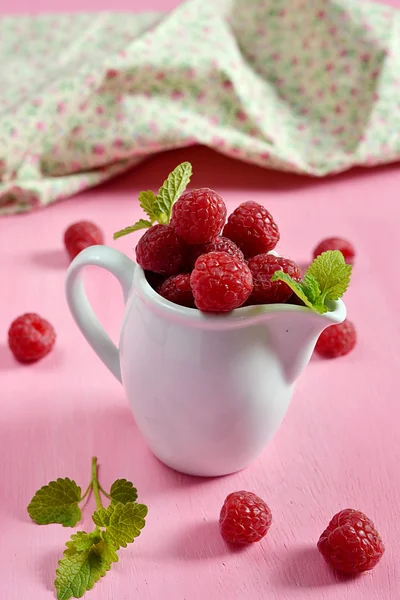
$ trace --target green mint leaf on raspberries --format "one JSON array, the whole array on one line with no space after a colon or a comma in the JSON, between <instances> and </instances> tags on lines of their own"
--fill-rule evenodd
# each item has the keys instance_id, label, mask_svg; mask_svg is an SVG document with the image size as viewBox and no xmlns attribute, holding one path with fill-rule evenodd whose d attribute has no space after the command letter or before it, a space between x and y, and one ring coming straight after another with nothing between
<instances>
[{"instance_id":1,"label":"green mint leaf on raspberries","mask_svg":"<svg viewBox=\"0 0 400 600\"><path fill-rule=\"evenodd\" d=\"M168 223L171 215L172 207L175 202L182 194L185 190L190 180L192 173L192 165L188 162L183 162L172 171L159 190L157 198L158 212L167 217L166 222Z\"/></svg>"},{"instance_id":2,"label":"green mint leaf on raspberries","mask_svg":"<svg viewBox=\"0 0 400 600\"><path fill-rule=\"evenodd\" d=\"M130 233L143 229L148 228L152 226L152 223L147 220L141 219L133 225L114 233L113 235L113 239L117 239Z\"/></svg>"},{"instance_id":3,"label":"green mint leaf on raspberries","mask_svg":"<svg viewBox=\"0 0 400 600\"><path fill-rule=\"evenodd\" d=\"M346 264L342 253L337 250L332 251L327 251L316 257L313 262L307 270L305 275L312 276L317 280L321 291L321 297L323 302L331 300L338 300L346 291L350 283L350 279L352 270L352 265Z\"/></svg>"},{"instance_id":4,"label":"green mint leaf on raspberries","mask_svg":"<svg viewBox=\"0 0 400 600\"><path fill-rule=\"evenodd\" d=\"M314 276L305 274L302 286L305 293L308 299L312 304L316 302L320 296L321 292L318 282Z\"/></svg>"},{"instance_id":5,"label":"green mint leaf on raspberries","mask_svg":"<svg viewBox=\"0 0 400 600\"><path fill-rule=\"evenodd\" d=\"M113 562L117 562L118 558L115 549L106 533L101 531L95 531L89 534L82 532L73 535L70 540L66 545L67 547L63 554L63 558L59 561L56 573L55 585L58 600L68 600L73 597L76 598L81 598L85 592L93 588L96 582L107 573Z\"/></svg>"},{"instance_id":6,"label":"green mint leaf on raspberries","mask_svg":"<svg viewBox=\"0 0 400 600\"><path fill-rule=\"evenodd\" d=\"M75 482L68 478L63 479L59 478L38 490L32 499L28 507L28 512L33 521L40 525L53 523L57 523L66 526L74 527L81 519L81 512L78 504L81 499L81 489Z\"/></svg>"},{"instance_id":7,"label":"green mint leaf on raspberries","mask_svg":"<svg viewBox=\"0 0 400 600\"><path fill-rule=\"evenodd\" d=\"M144 191L140 192L139 197L139 203L141 207L148 216L152 223L157 219L157 198L153 191L149 190L150 191Z\"/></svg>"},{"instance_id":8,"label":"green mint leaf on raspberries","mask_svg":"<svg viewBox=\"0 0 400 600\"><path fill-rule=\"evenodd\" d=\"M141 207L149 218L149 220L141 219L136 223L121 230L114 233L113 238L116 239L139 230L151 227L156 222L163 224L168 224L171 216L172 207L175 202L182 194L186 188L190 180L192 173L192 165L188 162L183 162L173 170L160 188L157 197L151 190L139 192L139 202Z\"/></svg>"},{"instance_id":9,"label":"green mint leaf on raspberries","mask_svg":"<svg viewBox=\"0 0 400 600\"><path fill-rule=\"evenodd\" d=\"M107 509L101 508L93 513L92 519L95 525L106 528L106 532L117 551L121 546L126 547L128 543L132 543L136 537L140 535L141 530L145 525L145 518L147 514L147 506L131 502L125 504L110 504Z\"/></svg>"},{"instance_id":10,"label":"green mint leaf on raspberries","mask_svg":"<svg viewBox=\"0 0 400 600\"><path fill-rule=\"evenodd\" d=\"M271 279L271 281L281 281L285 282L294 293L303 301L305 305L316 310L319 312L327 312L329 308L325 307L321 307L317 308L316 304L310 300L309 296L312 296L313 291L309 290L305 284L301 282L298 282L291 278L290 275L281 270L276 270Z\"/></svg>"},{"instance_id":11,"label":"green mint leaf on raspberries","mask_svg":"<svg viewBox=\"0 0 400 600\"><path fill-rule=\"evenodd\" d=\"M111 504L120 503L125 504L129 502L135 502L137 499L137 489L133 487L133 484L125 479L118 479L112 484L109 495L111 499Z\"/></svg>"},{"instance_id":12,"label":"green mint leaf on raspberries","mask_svg":"<svg viewBox=\"0 0 400 600\"><path fill-rule=\"evenodd\" d=\"M352 267L345 263L344 257L339 250L324 252L315 259L306 272L303 281L299 282L295 281L287 274L280 270L276 271L271 278L271 281L284 281L290 288L304 303L307 306L322 314L329 311L329 309L325 302L337 300L343 295L349 286Z\"/></svg>"}]
</instances>

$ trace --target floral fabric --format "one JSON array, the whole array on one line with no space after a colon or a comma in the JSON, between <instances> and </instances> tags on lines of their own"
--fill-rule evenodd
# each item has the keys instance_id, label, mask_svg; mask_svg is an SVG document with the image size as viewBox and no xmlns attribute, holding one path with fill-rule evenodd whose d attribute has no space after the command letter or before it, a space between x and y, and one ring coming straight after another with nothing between
<instances>
[{"instance_id":1,"label":"floral fabric","mask_svg":"<svg viewBox=\"0 0 400 600\"><path fill-rule=\"evenodd\" d=\"M359 165L370 166L397 160L400 156L400 13L389 7L355 0L190 0L168 14L131 14L113 13L6 17L0 20L0 214L26 211L59 200L101 182L129 168L154 152L201 143L225 154L269 168L321 176Z\"/></svg>"}]
</instances>

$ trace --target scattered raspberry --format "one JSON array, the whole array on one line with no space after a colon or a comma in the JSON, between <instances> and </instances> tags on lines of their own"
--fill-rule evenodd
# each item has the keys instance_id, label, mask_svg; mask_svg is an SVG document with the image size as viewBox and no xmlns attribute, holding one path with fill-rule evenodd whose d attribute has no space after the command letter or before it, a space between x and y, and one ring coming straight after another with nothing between
<instances>
[{"instance_id":1,"label":"scattered raspberry","mask_svg":"<svg viewBox=\"0 0 400 600\"><path fill-rule=\"evenodd\" d=\"M138 263L143 269L151 271L155 273L166 275L173 275L181 271L185 261L185 255L186 249L183 241L170 225L156 224L149 228L140 239L136 247L136 258Z\"/></svg>"},{"instance_id":2,"label":"scattered raspberry","mask_svg":"<svg viewBox=\"0 0 400 600\"><path fill-rule=\"evenodd\" d=\"M224 252L212 252L201 256L197 260L190 281L197 308L203 311L212 312L228 312L243 305L249 296L253 288L252 275L246 263Z\"/></svg>"},{"instance_id":3,"label":"scattered raspberry","mask_svg":"<svg viewBox=\"0 0 400 600\"><path fill-rule=\"evenodd\" d=\"M179 274L171 277L164 281L158 290L159 294L171 302L183 306L190 308L195 308L193 293L190 284L190 276L189 272L184 274Z\"/></svg>"},{"instance_id":4,"label":"scattered raspberry","mask_svg":"<svg viewBox=\"0 0 400 600\"><path fill-rule=\"evenodd\" d=\"M73 224L68 227L64 234L64 244L72 261L82 250L90 246L104 243L103 235L98 226L93 223L86 221L82 221Z\"/></svg>"},{"instance_id":5,"label":"scattered raspberry","mask_svg":"<svg viewBox=\"0 0 400 600\"><path fill-rule=\"evenodd\" d=\"M38 315L33 313L27 313L14 320L9 329L8 334L8 340L9 346L16 359L25 363L37 361L47 355L53 348L56 338L55 330L49 322Z\"/></svg>"},{"instance_id":6,"label":"scattered raspberry","mask_svg":"<svg viewBox=\"0 0 400 600\"><path fill-rule=\"evenodd\" d=\"M270 527L272 520L272 514L266 503L254 493L245 491L237 491L228 495L222 507L219 520L221 534L226 541L236 544L246 544L260 541L266 534Z\"/></svg>"},{"instance_id":7,"label":"scattered raspberry","mask_svg":"<svg viewBox=\"0 0 400 600\"><path fill-rule=\"evenodd\" d=\"M315 349L317 353L326 358L333 358L345 355L349 353L355 347L357 339L355 326L352 322L346 319L343 323L330 326L322 332L317 342Z\"/></svg>"},{"instance_id":8,"label":"scattered raspberry","mask_svg":"<svg viewBox=\"0 0 400 600\"><path fill-rule=\"evenodd\" d=\"M260 254L249 260L248 265L252 273L254 286L253 291L248 301L248 304L261 304L282 303L287 301L293 293L287 284L281 281L277 281L271 282L270 280L275 271L282 270L288 274L298 282L301 278L301 273L297 265L289 259L267 254Z\"/></svg>"},{"instance_id":9,"label":"scattered raspberry","mask_svg":"<svg viewBox=\"0 0 400 600\"><path fill-rule=\"evenodd\" d=\"M191 266L195 266L194 265L196 261L199 256L212 252L225 252L229 254L238 258L243 261L244 260L244 256L241 250L237 247L235 243L228 239L222 236L218 236L206 244L199 245L191 247L190 260Z\"/></svg>"},{"instance_id":10,"label":"scattered raspberry","mask_svg":"<svg viewBox=\"0 0 400 600\"><path fill-rule=\"evenodd\" d=\"M339 250L343 255L346 263L353 264L355 256L355 250L352 244L348 241L344 239L336 237L333 237L322 240L314 250L313 257L315 258L324 252L330 250Z\"/></svg>"},{"instance_id":11,"label":"scattered raspberry","mask_svg":"<svg viewBox=\"0 0 400 600\"><path fill-rule=\"evenodd\" d=\"M344 573L353 574L370 570L375 567L382 557L385 550L383 542L372 521L361 512L351 509L345 509L336 514L332 519L318 541L318 549L326 561L333 568Z\"/></svg>"},{"instance_id":12,"label":"scattered raspberry","mask_svg":"<svg viewBox=\"0 0 400 600\"><path fill-rule=\"evenodd\" d=\"M222 234L232 240L243 252L246 258L250 258L259 254L265 253L273 249L279 241L280 236L278 228L271 214L261 205L253 201L248 201L240 205L230 216Z\"/></svg>"},{"instance_id":13,"label":"scattered raspberry","mask_svg":"<svg viewBox=\"0 0 400 600\"><path fill-rule=\"evenodd\" d=\"M211 241L214 237L220 233L225 222L227 213L226 207L222 198L214 191L208 188L201 188L183 193L173 206L170 223L186 243L191 244L203 244Z\"/></svg>"}]
</instances>

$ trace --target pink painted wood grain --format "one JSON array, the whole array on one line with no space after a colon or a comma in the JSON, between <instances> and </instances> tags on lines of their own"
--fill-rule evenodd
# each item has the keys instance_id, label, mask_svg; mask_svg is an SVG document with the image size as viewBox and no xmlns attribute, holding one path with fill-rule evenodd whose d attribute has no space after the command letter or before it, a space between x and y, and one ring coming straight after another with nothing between
<instances>
[{"instance_id":1,"label":"pink painted wood grain","mask_svg":"<svg viewBox=\"0 0 400 600\"><path fill-rule=\"evenodd\" d=\"M106 487L117 477L129 478L138 486L140 500L149 505L148 523L141 537L121 554L120 562L86 597L95 600L243 600L397 600L400 596L398 557L400 553L399 397L398 385L400 334L398 300L400 292L397 276L400 171L397 165L369 171L358 170L321 181L270 172L226 159L201 147L156 156L131 172L103 186L39 212L0 220L0 600L49 600L54 597L53 583L56 564L71 530L56 526L38 527L31 522L25 509L36 488L59 476L73 476L83 488L88 484L91 455L99 456L101 480ZM73 323L64 298L64 278L68 262L62 245L62 234L68 223L85 217L100 223L110 244L132 256L137 235L112 242L112 232L138 217L137 194L140 189L156 188L167 172L182 160L191 160L194 167L193 185L214 187L225 197L229 210L248 198L264 203L277 218L282 234L281 251L302 263L309 261L312 247L321 237L338 234L351 238L358 251L352 286L346 297L349 314L358 327L359 343L352 355L335 361L313 359L300 380L285 423L261 459L246 471L223 479L207 480L184 477L164 467L152 456L140 436L120 386L100 363ZM316 541L334 512L349 506L363 510L374 519L388 547L384 559L374 572L350 581L332 574L316 552ZM265 541L239 552L232 552L219 537L217 519L224 496L236 489L250 489L265 498L273 512L274 522ZM58 334L56 350L42 362L25 368L14 362L7 347L7 328L14 317L25 311L37 311L53 322ZM117 339L123 308L118 284L107 274L92 269L87 275L88 292L106 329ZM17 13L63 10L96 10L112 8L105 0L71 0L67 3L44 0L15 0L11 5L0 0L0 11ZM149 10L173 8L177 0L115 1L112 9ZM91 499L81 526L90 527Z\"/></svg>"},{"instance_id":2,"label":"pink painted wood grain","mask_svg":"<svg viewBox=\"0 0 400 600\"><path fill-rule=\"evenodd\" d=\"M1 541L0 547L1 597L5 600L44 600L53 598L52 586L57 560L71 531L55 525L40 527L31 523L25 509L35 489L57 476L73 476L83 488L88 482L91 455L98 455L101 466L101 479L107 487L116 477L127 477L137 485L141 500L149 505L148 525L135 544L121 553L121 561L89 595L94 600L153 600L254 599L277 600L392 600L400 595L398 560L400 549L399 410L398 385L400 332L398 310L399 287L397 277L400 172L397 166L355 172L322 181L270 172L235 162L199 147L158 156L113 182L42 211L0 220L1 291L0 330L0 372L2 409L0 413ZM67 261L62 242L63 229L72 221L88 217L103 226L109 243L133 256L134 235L113 243L111 233L139 216L136 197L139 189L155 188L174 165L187 158L194 166L193 186L212 186L225 197L230 209L249 197L268 206L280 225L282 237L281 251L303 263L309 260L311 249L321 236L341 234L353 240L358 251L353 283L346 299L350 317L357 323L360 344L350 356L334 361L313 359L300 380L285 423L261 459L249 469L229 477L212 480L189 478L167 469L153 457L140 437L122 390L82 338L67 309L63 287ZM333 575L316 552L316 540L334 512L349 506L363 510L375 520L387 545L387 553L375 572L350 581ZM222 502L229 492L244 488L260 494L270 504L275 521L266 540L240 552L232 552L221 540L216 522ZM15 316L27 310L39 311L53 323L59 335L54 353L36 365L22 367L14 362L5 343L8 325ZM89 293L105 327L116 338L122 318L122 302L117 283L107 274L93 269L87 276ZM89 526L90 504L82 525Z\"/></svg>"}]
</instances>

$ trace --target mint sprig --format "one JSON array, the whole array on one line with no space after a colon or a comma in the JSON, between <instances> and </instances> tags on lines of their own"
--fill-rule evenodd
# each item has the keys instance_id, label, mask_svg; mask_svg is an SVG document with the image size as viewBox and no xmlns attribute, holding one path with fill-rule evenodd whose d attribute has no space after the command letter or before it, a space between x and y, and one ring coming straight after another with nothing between
<instances>
[{"instance_id":1,"label":"mint sprig","mask_svg":"<svg viewBox=\"0 0 400 600\"><path fill-rule=\"evenodd\" d=\"M151 190L139 192L139 204L149 219L140 219L134 224L114 233L113 238L116 239L132 232L151 227L155 223L168 224L170 220L173 205L182 194L186 188L190 180L192 173L192 165L188 162L183 162L174 169L169 175L160 188L157 195Z\"/></svg>"},{"instance_id":2,"label":"mint sprig","mask_svg":"<svg viewBox=\"0 0 400 600\"><path fill-rule=\"evenodd\" d=\"M133 484L125 479L118 479L112 484L109 494L100 485L97 474L97 458L92 458L92 475L90 483L84 495L81 495L81 489L74 481L67 478L54 480L36 492L28 507L28 513L37 524L59 523L65 526L75 526L82 516L79 505L93 490L96 502L96 510L91 517L95 526L94 530L88 533L81 531L74 533L66 544L63 556L60 560L56 572L55 586L58 600L68 600L72 598L81 598L86 591L90 590L101 577L105 576L113 563L118 561L118 550L133 542L145 525L145 520L148 510L145 505L137 503L137 491ZM107 508L102 506L101 493L111 501Z\"/></svg>"},{"instance_id":3,"label":"mint sprig","mask_svg":"<svg viewBox=\"0 0 400 600\"><path fill-rule=\"evenodd\" d=\"M337 300L343 296L349 286L352 270L352 266L346 263L342 253L337 250L332 251L327 251L315 258L313 262L308 268L302 281L298 282L293 279L286 273L281 270L276 271L271 278L271 281L284 281L290 288L303 302L307 306L322 314L328 312L330 309L326 302Z\"/></svg>"}]
</instances>

